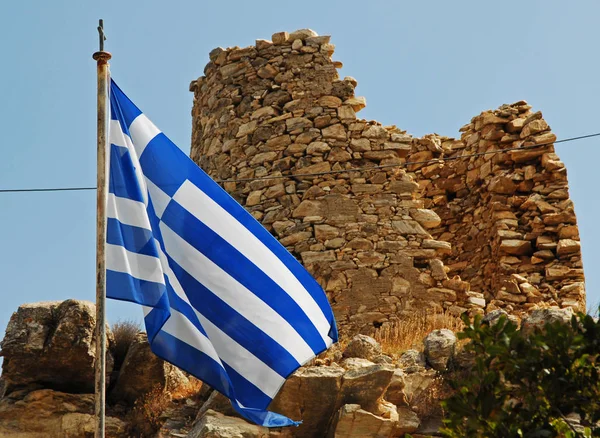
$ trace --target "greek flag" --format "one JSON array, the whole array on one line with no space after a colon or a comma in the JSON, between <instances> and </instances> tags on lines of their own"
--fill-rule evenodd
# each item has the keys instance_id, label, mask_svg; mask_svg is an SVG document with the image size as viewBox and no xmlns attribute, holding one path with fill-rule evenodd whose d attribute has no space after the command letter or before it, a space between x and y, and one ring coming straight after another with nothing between
<instances>
[{"instance_id":1,"label":"greek flag","mask_svg":"<svg viewBox=\"0 0 600 438\"><path fill-rule=\"evenodd\" d=\"M202 380L229 398L235 409L246 418L260 425L271 427L299 424L279 414L267 411L267 407L292 372L337 341L337 331L332 311L322 288L282 245L159 130L127 97L112 80L110 98L111 117L109 129L110 156L107 209L106 280L108 297L140 304L143 308L147 333L152 351L158 356Z\"/></svg>"}]
</instances>

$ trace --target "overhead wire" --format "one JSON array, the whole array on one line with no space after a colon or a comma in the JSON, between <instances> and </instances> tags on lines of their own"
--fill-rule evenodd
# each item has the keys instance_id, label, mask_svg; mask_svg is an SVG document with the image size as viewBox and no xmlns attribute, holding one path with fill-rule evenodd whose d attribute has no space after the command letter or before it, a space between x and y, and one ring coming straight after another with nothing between
<instances>
[{"instance_id":1,"label":"overhead wire","mask_svg":"<svg viewBox=\"0 0 600 438\"><path fill-rule=\"evenodd\" d=\"M514 151L534 150L546 146L559 143L563 143L600 136L600 132L598 133L590 134L562 139L549 142L511 148L500 149L469 154L435 158L426 160L363 167L308 173L302 173L282 175L229 179L216 179L216 183L239 182L248 182L266 180L314 177L351 172L363 172L384 169L407 167L413 165L422 165L433 164L470 158ZM81 191L96 190L96 187L64 187L62 188L29 188L7 189L0 189L0 193L44 192Z\"/></svg>"}]
</instances>

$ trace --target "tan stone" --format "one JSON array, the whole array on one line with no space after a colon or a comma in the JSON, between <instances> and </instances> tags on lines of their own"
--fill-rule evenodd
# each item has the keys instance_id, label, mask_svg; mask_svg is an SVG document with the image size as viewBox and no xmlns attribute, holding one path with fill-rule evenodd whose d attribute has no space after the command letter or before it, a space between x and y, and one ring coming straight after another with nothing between
<instances>
[{"instance_id":1,"label":"tan stone","mask_svg":"<svg viewBox=\"0 0 600 438\"><path fill-rule=\"evenodd\" d=\"M355 110L353 111L357 112L366 107L366 101L365 97L354 97L354 96L344 101L344 104L350 106Z\"/></svg>"},{"instance_id":2,"label":"tan stone","mask_svg":"<svg viewBox=\"0 0 600 438\"><path fill-rule=\"evenodd\" d=\"M580 249L580 242L570 239L562 239L558 241L557 250L557 255L562 256L567 255L575 253L579 253Z\"/></svg>"},{"instance_id":3,"label":"tan stone","mask_svg":"<svg viewBox=\"0 0 600 438\"><path fill-rule=\"evenodd\" d=\"M375 415L362 409L359 404L345 404L339 411L334 419L333 432L331 435L334 438L351 438L355 437L374 438L386 438L391 437L395 427L396 421ZM419 424L411 430L416 430Z\"/></svg>"},{"instance_id":4,"label":"tan stone","mask_svg":"<svg viewBox=\"0 0 600 438\"><path fill-rule=\"evenodd\" d=\"M339 97L335 96L322 96L317 100L318 105L323 107L330 108L337 108L341 106L342 105L342 101Z\"/></svg>"},{"instance_id":5,"label":"tan stone","mask_svg":"<svg viewBox=\"0 0 600 438\"><path fill-rule=\"evenodd\" d=\"M237 138L243 137L243 136L251 134L256 130L257 126L257 122L255 121L251 121L240 126L236 135Z\"/></svg>"},{"instance_id":6,"label":"tan stone","mask_svg":"<svg viewBox=\"0 0 600 438\"><path fill-rule=\"evenodd\" d=\"M304 367L299 369L287 379L280 391L269 407L269 409L293 419L303 421L299 427L294 429L294 437L309 438L320 436L326 431L331 417L337 406L339 394L344 373L344 369L338 366L321 366L319 367ZM315 400L320 401L315 404Z\"/></svg>"},{"instance_id":7,"label":"tan stone","mask_svg":"<svg viewBox=\"0 0 600 438\"><path fill-rule=\"evenodd\" d=\"M268 428L249 423L241 418L229 417L209 409L196 424L195 423L191 431L185 436L192 438L199 438L203 437L218 438L268 438L270 433Z\"/></svg>"},{"instance_id":8,"label":"tan stone","mask_svg":"<svg viewBox=\"0 0 600 438\"><path fill-rule=\"evenodd\" d=\"M95 307L93 303L76 300L68 300L60 302L41 302L21 305L9 320L3 340L0 344L3 358L2 377L8 394L13 388L34 384L48 385L54 388L80 392L94 392L94 382L96 354L94 335L96 328ZM107 355L107 373L110 377L113 364L112 356L109 351ZM108 347L113 337L108 330Z\"/></svg>"},{"instance_id":9,"label":"tan stone","mask_svg":"<svg viewBox=\"0 0 600 438\"><path fill-rule=\"evenodd\" d=\"M488 187L491 192L503 194L512 194L517 190L517 185L513 182L511 178L498 176L493 178L490 182Z\"/></svg>"},{"instance_id":10,"label":"tan stone","mask_svg":"<svg viewBox=\"0 0 600 438\"><path fill-rule=\"evenodd\" d=\"M538 119L533 121L532 121L524 126L521 132L520 137L525 138L531 135L539 133L549 129L548 124L542 119Z\"/></svg>"},{"instance_id":11,"label":"tan stone","mask_svg":"<svg viewBox=\"0 0 600 438\"><path fill-rule=\"evenodd\" d=\"M532 249L530 241L520 240L506 239L501 242L500 249L502 251L506 254L517 255L524 255L530 253Z\"/></svg>"},{"instance_id":12,"label":"tan stone","mask_svg":"<svg viewBox=\"0 0 600 438\"><path fill-rule=\"evenodd\" d=\"M366 138L372 139L379 138L386 138L388 134L387 135L387 131L383 126L377 125L372 125L369 127L364 131L363 132L363 136Z\"/></svg>"},{"instance_id":13,"label":"tan stone","mask_svg":"<svg viewBox=\"0 0 600 438\"><path fill-rule=\"evenodd\" d=\"M410 209L410 216L426 228L435 228L441 224L441 219L433 210L423 209Z\"/></svg>"},{"instance_id":14,"label":"tan stone","mask_svg":"<svg viewBox=\"0 0 600 438\"><path fill-rule=\"evenodd\" d=\"M114 389L110 394L113 399L124 401L132 405L150 391L158 389L165 393L179 391L184 391L192 387L192 383L180 369L169 363L162 360L151 351L146 333L139 333L133 341L128 350L120 370L118 379Z\"/></svg>"},{"instance_id":15,"label":"tan stone","mask_svg":"<svg viewBox=\"0 0 600 438\"><path fill-rule=\"evenodd\" d=\"M423 151L412 154L408 157L407 162L407 169L410 171L414 171L419 169L426 165L424 162L432 159L433 155L431 151Z\"/></svg>"},{"instance_id":16,"label":"tan stone","mask_svg":"<svg viewBox=\"0 0 600 438\"><path fill-rule=\"evenodd\" d=\"M308 251L301 253L302 261L304 264L308 264L324 262L330 262L336 260L335 253L331 251Z\"/></svg>"},{"instance_id":17,"label":"tan stone","mask_svg":"<svg viewBox=\"0 0 600 438\"><path fill-rule=\"evenodd\" d=\"M341 124L335 124L323 129L322 128L322 132L323 138L330 138L340 140L346 140L346 132L344 128Z\"/></svg>"},{"instance_id":18,"label":"tan stone","mask_svg":"<svg viewBox=\"0 0 600 438\"><path fill-rule=\"evenodd\" d=\"M93 435L95 427L94 410L94 394L71 394L45 389L30 391L21 391L0 400L0 436L10 438L42 438L53 437L76 438ZM106 437L125 438L129 436L127 423L109 415L105 419Z\"/></svg>"},{"instance_id":19,"label":"tan stone","mask_svg":"<svg viewBox=\"0 0 600 438\"><path fill-rule=\"evenodd\" d=\"M428 232L423 229L419 223L415 221L407 220L403 220L401 221L392 221L392 225L399 233L404 235L411 234L426 236L430 236Z\"/></svg>"}]
</instances>

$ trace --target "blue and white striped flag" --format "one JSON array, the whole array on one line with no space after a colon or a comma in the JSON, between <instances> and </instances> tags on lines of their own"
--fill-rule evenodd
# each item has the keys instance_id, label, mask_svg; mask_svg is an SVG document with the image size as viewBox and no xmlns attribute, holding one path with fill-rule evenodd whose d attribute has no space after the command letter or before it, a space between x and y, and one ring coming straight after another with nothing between
<instances>
[{"instance_id":1,"label":"blue and white striped flag","mask_svg":"<svg viewBox=\"0 0 600 438\"><path fill-rule=\"evenodd\" d=\"M106 257L107 297L137 303L143 306L146 328L152 351L158 356L197 377L229 398L238 412L251 421L269 427L294 425L298 423L266 409L289 375L302 365L337 341L337 331L332 311L322 288L282 245L243 208L164 135L127 97L112 80L110 97L111 117L109 129L110 155Z\"/></svg>"}]
</instances>

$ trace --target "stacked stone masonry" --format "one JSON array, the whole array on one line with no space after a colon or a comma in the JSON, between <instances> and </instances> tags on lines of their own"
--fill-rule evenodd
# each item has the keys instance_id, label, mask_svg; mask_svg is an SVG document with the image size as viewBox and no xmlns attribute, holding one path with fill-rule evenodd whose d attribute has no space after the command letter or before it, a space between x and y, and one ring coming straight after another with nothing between
<instances>
[{"instance_id":1,"label":"stacked stone masonry","mask_svg":"<svg viewBox=\"0 0 600 438\"><path fill-rule=\"evenodd\" d=\"M467 311L480 313L499 308L518 314L540 305L584 308L585 295L579 236L572 202L569 198L565 167L553 150L554 135L540 113L523 101L481 113L462 128L460 140L431 134L418 139L397 128L357 118L356 113L366 106L365 98L354 96L355 78L339 78L337 70L342 64L331 59L334 49L329 38L307 29L273 34L272 41L257 40L255 46L212 50L204 75L189 85L194 97L191 157L291 251L326 290L342 331L370 333L416 310L444 310L457 314Z\"/></svg>"}]
</instances>

